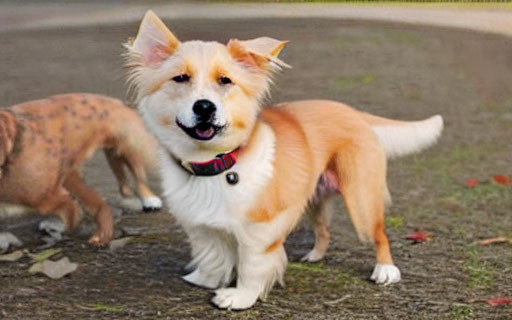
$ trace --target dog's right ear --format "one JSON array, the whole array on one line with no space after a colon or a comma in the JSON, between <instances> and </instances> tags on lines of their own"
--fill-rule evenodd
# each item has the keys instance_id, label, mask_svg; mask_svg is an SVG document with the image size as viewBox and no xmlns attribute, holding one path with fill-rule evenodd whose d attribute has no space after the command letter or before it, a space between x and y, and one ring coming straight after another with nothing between
<instances>
[{"instance_id":1,"label":"dog's right ear","mask_svg":"<svg viewBox=\"0 0 512 320\"><path fill-rule=\"evenodd\" d=\"M132 41L126 44L129 51L129 58L133 64L134 63L147 67L161 62L171 55L179 46L180 42L158 17L153 11L148 10L145 15L140 25L136 38Z\"/></svg>"},{"instance_id":2,"label":"dog's right ear","mask_svg":"<svg viewBox=\"0 0 512 320\"><path fill-rule=\"evenodd\" d=\"M253 67L261 69L274 71L282 67L286 67L290 68L290 66L278 58L279 53L289 41L282 41L267 37L261 37L255 39L242 41L237 39L232 39L228 42L227 47L232 56L238 61L250 67Z\"/></svg>"}]
</instances>

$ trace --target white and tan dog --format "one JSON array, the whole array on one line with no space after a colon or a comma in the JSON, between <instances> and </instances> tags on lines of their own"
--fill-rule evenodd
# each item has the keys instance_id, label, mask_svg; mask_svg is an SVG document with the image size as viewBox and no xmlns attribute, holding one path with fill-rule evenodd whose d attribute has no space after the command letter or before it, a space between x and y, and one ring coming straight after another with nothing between
<instances>
[{"instance_id":1,"label":"white and tan dog","mask_svg":"<svg viewBox=\"0 0 512 320\"><path fill-rule=\"evenodd\" d=\"M404 122L385 119L360 112L340 103L328 101L304 101L284 103L274 107L262 108L261 101L267 95L273 72L285 65L277 56L286 43L270 38L259 38L247 41L232 40L226 45L215 42L192 41L180 42L150 10L144 17L136 38L128 44L128 64L131 68L131 81L135 88L139 103L138 107L148 127L161 143L161 161L164 196L171 211L187 233L191 244L194 271L183 278L190 283L207 288L218 288L212 301L220 308L235 309L249 308L260 298L264 298L276 281L282 282L287 260L283 242L299 220L308 202L315 192L320 177L324 174L334 175L337 189L341 193L360 238L375 242L377 263L371 278L378 283L388 284L400 281L400 271L393 263L384 226L385 201L389 198L386 183L386 157L404 155L418 151L434 143L442 131L442 119L439 115L419 122ZM226 288L236 275L236 287Z\"/></svg>"}]
</instances>

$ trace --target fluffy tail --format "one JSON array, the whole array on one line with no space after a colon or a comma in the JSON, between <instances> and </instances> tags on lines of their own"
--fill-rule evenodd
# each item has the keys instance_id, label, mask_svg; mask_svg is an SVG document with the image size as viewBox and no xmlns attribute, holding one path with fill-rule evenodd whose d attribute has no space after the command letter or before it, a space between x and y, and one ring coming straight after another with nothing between
<instances>
[{"instance_id":1,"label":"fluffy tail","mask_svg":"<svg viewBox=\"0 0 512 320\"><path fill-rule=\"evenodd\" d=\"M127 156L131 159L140 159L143 163L145 170L151 173L156 173L158 169L158 161L157 157L158 143L155 137L149 133L140 117L136 111L126 106L119 101L117 101L119 113L116 120L120 123L116 128L116 129L119 142L115 149L116 154Z\"/></svg>"},{"instance_id":2,"label":"fluffy tail","mask_svg":"<svg viewBox=\"0 0 512 320\"><path fill-rule=\"evenodd\" d=\"M140 124L138 125L132 125L124 132L124 136L126 140L126 147L138 153L141 157L144 163L144 166L147 171L151 173L155 173L158 169L158 159L157 155L158 143L155 137L148 132L140 119L139 118Z\"/></svg>"},{"instance_id":3,"label":"fluffy tail","mask_svg":"<svg viewBox=\"0 0 512 320\"><path fill-rule=\"evenodd\" d=\"M372 115L366 113L362 113L362 118L371 125L373 130L382 146L386 154L389 159L407 155L421 151L429 147L435 143L441 134L443 127L443 119L439 114L424 120L407 122L388 119Z\"/></svg>"}]
</instances>

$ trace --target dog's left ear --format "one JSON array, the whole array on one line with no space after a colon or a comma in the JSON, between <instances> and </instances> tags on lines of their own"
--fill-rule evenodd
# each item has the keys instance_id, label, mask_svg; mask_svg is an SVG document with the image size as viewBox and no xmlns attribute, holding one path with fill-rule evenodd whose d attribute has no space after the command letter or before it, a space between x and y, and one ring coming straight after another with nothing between
<instances>
[{"instance_id":1,"label":"dog's left ear","mask_svg":"<svg viewBox=\"0 0 512 320\"><path fill-rule=\"evenodd\" d=\"M137 59L139 64L141 64L146 67L151 66L164 60L172 54L179 46L180 42L158 17L155 13L148 9L140 25L138 33L134 40L126 45L131 55L131 59Z\"/></svg>"},{"instance_id":2,"label":"dog's left ear","mask_svg":"<svg viewBox=\"0 0 512 320\"><path fill-rule=\"evenodd\" d=\"M271 69L282 67L290 67L290 66L278 58L280 52L289 41L282 41L267 37L262 37L254 39L243 41L236 39L231 39L227 45L229 51L234 58L248 66L263 69Z\"/></svg>"}]
</instances>

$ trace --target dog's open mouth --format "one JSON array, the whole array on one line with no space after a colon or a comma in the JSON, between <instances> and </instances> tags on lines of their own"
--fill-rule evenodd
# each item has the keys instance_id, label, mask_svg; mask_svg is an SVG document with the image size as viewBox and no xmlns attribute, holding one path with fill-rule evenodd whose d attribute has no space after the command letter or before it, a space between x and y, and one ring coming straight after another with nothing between
<instances>
[{"instance_id":1,"label":"dog's open mouth","mask_svg":"<svg viewBox=\"0 0 512 320\"><path fill-rule=\"evenodd\" d=\"M209 122L199 122L196 126L192 127L187 127L178 121L177 122L178 126L186 133L191 137L198 140L209 140L213 138L223 127L221 127L214 125Z\"/></svg>"}]
</instances>

